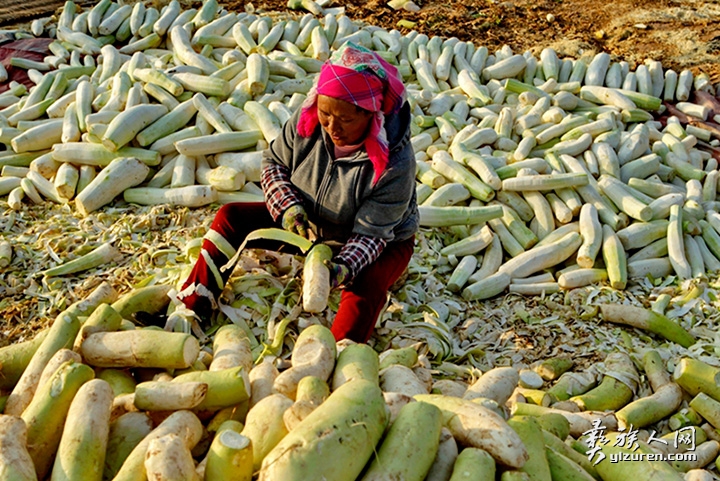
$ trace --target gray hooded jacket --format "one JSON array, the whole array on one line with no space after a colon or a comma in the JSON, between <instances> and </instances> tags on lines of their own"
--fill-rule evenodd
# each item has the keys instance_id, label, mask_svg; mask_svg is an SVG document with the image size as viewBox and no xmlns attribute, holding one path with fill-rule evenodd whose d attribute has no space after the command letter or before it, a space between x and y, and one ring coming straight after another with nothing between
<instances>
[{"instance_id":1,"label":"gray hooded jacket","mask_svg":"<svg viewBox=\"0 0 720 481\"><path fill-rule=\"evenodd\" d=\"M317 234L324 239L344 242L354 233L383 239L390 242L407 240L417 232L419 221L415 191L416 162L410 139L410 110L407 101L396 115L386 117L385 126L390 152L387 167L373 186L374 170L364 147L347 158L333 159L334 144L319 125L311 136L306 138L298 135L297 126L300 108L285 125L282 134L275 139L266 150L263 159L263 165L273 162L289 169L291 182L297 193L301 196L310 221L315 225Z\"/></svg>"}]
</instances>

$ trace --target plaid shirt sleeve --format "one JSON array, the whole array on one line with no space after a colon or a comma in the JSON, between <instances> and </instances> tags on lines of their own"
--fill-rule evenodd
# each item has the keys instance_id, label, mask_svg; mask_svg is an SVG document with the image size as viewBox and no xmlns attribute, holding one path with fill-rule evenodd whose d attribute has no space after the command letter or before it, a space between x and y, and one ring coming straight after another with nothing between
<instances>
[{"instance_id":1,"label":"plaid shirt sleeve","mask_svg":"<svg viewBox=\"0 0 720 481\"><path fill-rule=\"evenodd\" d=\"M269 164L263 167L261 178L261 185L264 192L266 204L271 215L276 222L286 209L296 204L302 204L302 197L295 190L291 182L288 168L278 164Z\"/></svg>"},{"instance_id":2,"label":"plaid shirt sleeve","mask_svg":"<svg viewBox=\"0 0 720 481\"><path fill-rule=\"evenodd\" d=\"M387 244L386 240L376 237L359 234L353 234L342 248L335 259L350 267L351 278L355 278L362 269L376 260L382 252Z\"/></svg>"}]
</instances>

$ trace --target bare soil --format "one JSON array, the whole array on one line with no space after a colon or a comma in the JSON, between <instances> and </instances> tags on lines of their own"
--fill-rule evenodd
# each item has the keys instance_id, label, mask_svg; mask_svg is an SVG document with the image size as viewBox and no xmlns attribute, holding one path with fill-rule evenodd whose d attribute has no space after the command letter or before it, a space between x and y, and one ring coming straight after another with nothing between
<instances>
[{"instance_id":1,"label":"bare soil","mask_svg":"<svg viewBox=\"0 0 720 481\"><path fill-rule=\"evenodd\" d=\"M0 27L11 27L20 22L27 21L32 19L46 16L62 6L64 2L56 0L3 0L0 5Z\"/></svg>"}]
</instances>

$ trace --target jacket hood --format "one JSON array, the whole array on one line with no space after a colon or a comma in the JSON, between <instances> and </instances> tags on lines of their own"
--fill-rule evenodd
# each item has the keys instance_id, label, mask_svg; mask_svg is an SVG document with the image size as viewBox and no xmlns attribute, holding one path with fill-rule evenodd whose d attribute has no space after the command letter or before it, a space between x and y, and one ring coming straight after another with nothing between
<instances>
[{"instance_id":1,"label":"jacket hood","mask_svg":"<svg viewBox=\"0 0 720 481\"><path fill-rule=\"evenodd\" d=\"M411 116L409 103L405 102L398 112L398 113L390 116L386 116L385 121L385 128L388 140L390 151L397 151L403 149L408 142L410 142L410 131L409 127L411 120Z\"/></svg>"}]
</instances>

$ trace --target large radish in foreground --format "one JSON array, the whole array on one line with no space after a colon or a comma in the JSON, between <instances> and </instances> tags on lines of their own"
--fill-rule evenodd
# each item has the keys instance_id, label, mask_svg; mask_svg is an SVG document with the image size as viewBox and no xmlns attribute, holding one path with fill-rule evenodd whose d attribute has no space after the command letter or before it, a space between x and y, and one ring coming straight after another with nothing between
<instances>
[{"instance_id":1,"label":"large radish in foreground","mask_svg":"<svg viewBox=\"0 0 720 481\"><path fill-rule=\"evenodd\" d=\"M352 481L356 479L371 456L384 432L387 421L387 414L381 390L375 383L360 379L346 382L330 395L327 400L310 414L287 435L264 459L260 473L259 481L303 481L311 479L324 479L328 481Z\"/></svg>"}]
</instances>

